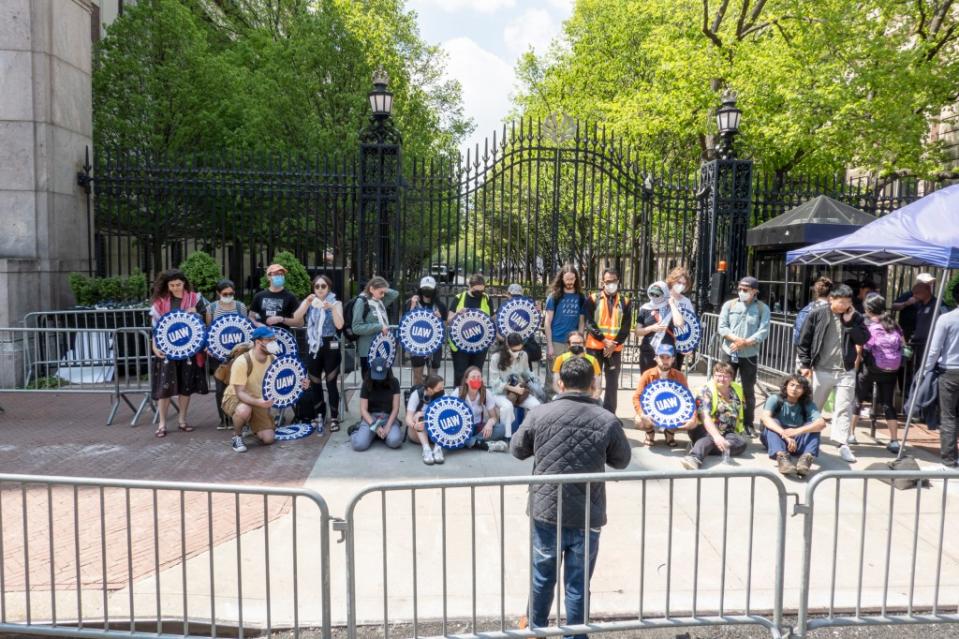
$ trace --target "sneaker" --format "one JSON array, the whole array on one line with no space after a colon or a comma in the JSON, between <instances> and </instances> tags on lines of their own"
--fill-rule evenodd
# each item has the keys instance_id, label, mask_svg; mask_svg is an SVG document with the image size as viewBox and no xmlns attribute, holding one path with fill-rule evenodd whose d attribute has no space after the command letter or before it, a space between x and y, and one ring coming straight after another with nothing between
<instances>
[{"instance_id":1,"label":"sneaker","mask_svg":"<svg viewBox=\"0 0 959 639\"><path fill-rule=\"evenodd\" d=\"M432 451L428 448L424 448L422 451L422 457L424 464L429 465L433 465L435 460Z\"/></svg>"},{"instance_id":2,"label":"sneaker","mask_svg":"<svg viewBox=\"0 0 959 639\"><path fill-rule=\"evenodd\" d=\"M504 441L488 441L487 444L489 452L507 452L509 449L509 444Z\"/></svg>"},{"instance_id":3,"label":"sneaker","mask_svg":"<svg viewBox=\"0 0 959 639\"><path fill-rule=\"evenodd\" d=\"M851 433L847 438L847 442L845 442L849 445L858 445L859 443L855 433Z\"/></svg>"},{"instance_id":4,"label":"sneaker","mask_svg":"<svg viewBox=\"0 0 959 639\"><path fill-rule=\"evenodd\" d=\"M791 462L789 455L785 452L781 451L778 452L776 457L778 466L778 471L785 476L790 476L797 473L797 467Z\"/></svg>"},{"instance_id":5,"label":"sneaker","mask_svg":"<svg viewBox=\"0 0 959 639\"><path fill-rule=\"evenodd\" d=\"M437 444L433 447L432 453L433 459L436 464L443 464L445 460L442 447Z\"/></svg>"},{"instance_id":6,"label":"sneaker","mask_svg":"<svg viewBox=\"0 0 959 639\"><path fill-rule=\"evenodd\" d=\"M222 418L217 426L217 430L232 430L232 425L228 423L227 417Z\"/></svg>"},{"instance_id":7,"label":"sneaker","mask_svg":"<svg viewBox=\"0 0 959 639\"><path fill-rule=\"evenodd\" d=\"M744 427L744 432L745 436L751 439L755 437L755 430L751 424L746 424Z\"/></svg>"},{"instance_id":8,"label":"sneaker","mask_svg":"<svg viewBox=\"0 0 959 639\"><path fill-rule=\"evenodd\" d=\"M686 455L681 459L681 463L685 469L690 470L698 470L701 466L702 463L699 459L692 455Z\"/></svg>"},{"instance_id":9,"label":"sneaker","mask_svg":"<svg viewBox=\"0 0 959 639\"><path fill-rule=\"evenodd\" d=\"M804 477L808 475L814 462L814 458L812 454L808 453L804 453L799 459L795 466L796 474L800 477Z\"/></svg>"},{"instance_id":10,"label":"sneaker","mask_svg":"<svg viewBox=\"0 0 959 639\"><path fill-rule=\"evenodd\" d=\"M856 463L857 459L852 452L848 445L843 445L839 447L839 453L841 458L845 461L849 463Z\"/></svg>"},{"instance_id":11,"label":"sneaker","mask_svg":"<svg viewBox=\"0 0 959 639\"><path fill-rule=\"evenodd\" d=\"M247 452L247 448L243 440L242 436L234 435L232 438L231 446L234 451L240 453Z\"/></svg>"},{"instance_id":12,"label":"sneaker","mask_svg":"<svg viewBox=\"0 0 959 639\"><path fill-rule=\"evenodd\" d=\"M891 441L886 445L886 450L893 454L898 455L900 451L901 447L900 443L897 441Z\"/></svg>"},{"instance_id":13,"label":"sneaker","mask_svg":"<svg viewBox=\"0 0 959 639\"><path fill-rule=\"evenodd\" d=\"M253 433L251 427L248 425L244 425L242 428L241 432L241 436L243 437L252 436Z\"/></svg>"}]
</instances>

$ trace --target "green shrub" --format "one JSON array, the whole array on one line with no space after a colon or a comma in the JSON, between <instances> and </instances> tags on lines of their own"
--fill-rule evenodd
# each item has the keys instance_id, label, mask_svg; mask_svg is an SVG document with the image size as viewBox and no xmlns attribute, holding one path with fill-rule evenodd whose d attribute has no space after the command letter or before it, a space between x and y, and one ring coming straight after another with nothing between
<instances>
[{"instance_id":1,"label":"green shrub","mask_svg":"<svg viewBox=\"0 0 959 639\"><path fill-rule=\"evenodd\" d=\"M283 251L274 256L272 263L280 264L287 269L285 288L301 299L305 297L310 293L311 283L309 275L305 268L297 258L291 252ZM265 275L261 279L260 286L264 289L268 288L269 284L268 280Z\"/></svg>"},{"instance_id":2,"label":"green shrub","mask_svg":"<svg viewBox=\"0 0 959 639\"><path fill-rule=\"evenodd\" d=\"M208 300L215 300L215 289L217 282L223 278L216 261L209 255L202 251L195 251L185 260L181 263L179 267L187 277L194 289L201 294Z\"/></svg>"},{"instance_id":3,"label":"green shrub","mask_svg":"<svg viewBox=\"0 0 959 639\"><path fill-rule=\"evenodd\" d=\"M125 305L142 304L147 296L147 284L145 275L141 272L135 271L128 277L93 277L79 273L70 273L69 278L69 284L78 306Z\"/></svg>"},{"instance_id":4,"label":"green shrub","mask_svg":"<svg viewBox=\"0 0 959 639\"><path fill-rule=\"evenodd\" d=\"M953 308L955 308L959 305L959 301L954 298L952 294L953 289L959 282L959 271L957 271L946 285L946 289L943 296L943 302Z\"/></svg>"}]
</instances>

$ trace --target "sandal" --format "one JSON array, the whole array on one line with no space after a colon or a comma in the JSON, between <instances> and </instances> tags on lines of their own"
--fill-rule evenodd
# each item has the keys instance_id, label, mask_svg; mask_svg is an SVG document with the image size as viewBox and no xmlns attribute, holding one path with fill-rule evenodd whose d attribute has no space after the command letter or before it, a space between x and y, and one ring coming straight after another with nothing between
<instances>
[{"instance_id":1,"label":"sandal","mask_svg":"<svg viewBox=\"0 0 959 639\"><path fill-rule=\"evenodd\" d=\"M678 444L675 438L675 434L670 431L664 431L665 441L666 439L666 445L671 448L675 448Z\"/></svg>"},{"instance_id":2,"label":"sandal","mask_svg":"<svg viewBox=\"0 0 959 639\"><path fill-rule=\"evenodd\" d=\"M645 444L647 447L651 447L655 445L655 431L647 431L645 438Z\"/></svg>"},{"instance_id":3,"label":"sandal","mask_svg":"<svg viewBox=\"0 0 959 639\"><path fill-rule=\"evenodd\" d=\"M178 424L178 430L184 432L192 432L196 429L194 427L190 426L185 422L181 422L179 423Z\"/></svg>"},{"instance_id":4,"label":"sandal","mask_svg":"<svg viewBox=\"0 0 959 639\"><path fill-rule=\"evenodd\" d=\"M165 427L161 426L156 429L155 433L155 437L158 438L162 438L166 436L167 432Z\"/></svg>"},{"instance_id":5,"label":"sandal","mask_svg":"<svg viewBox=\"0 0 959 639\"><path fill-rule=\"evenodd\" d=\"M329 432L340 432L340 422L339 418L331 418L329 424Z\"/></svg>"}]
</instances>

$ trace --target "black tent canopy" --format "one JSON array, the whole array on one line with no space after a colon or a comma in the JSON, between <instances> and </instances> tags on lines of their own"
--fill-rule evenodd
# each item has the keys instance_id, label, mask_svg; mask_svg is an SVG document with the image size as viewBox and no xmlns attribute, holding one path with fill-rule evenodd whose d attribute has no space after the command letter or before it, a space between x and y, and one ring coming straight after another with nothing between
<instances>
[{"instance_id":1,"label":"black tent canopy","mask_svg":"<svg viewBox=\"0 0 959 639\"><path fill-rule=\"evenodd\" d=\"M747 231L747 245L753 247L774 247L788 245L808 245L846 235L878 219L860 210L824 195L820 195L774 218Z\"/></svg>"}]
</instances>

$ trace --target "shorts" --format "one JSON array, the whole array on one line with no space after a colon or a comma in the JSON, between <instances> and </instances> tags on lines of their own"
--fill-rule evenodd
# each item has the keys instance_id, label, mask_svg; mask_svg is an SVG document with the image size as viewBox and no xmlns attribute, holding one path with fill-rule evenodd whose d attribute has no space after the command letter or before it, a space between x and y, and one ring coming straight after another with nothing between
<instances>
[{"instance_id":1,"label":"shorts","mask_svg":"<svg viewBox=\"0 0 959 639\"><path fill-rule=\"evenodd\" d=\"M249 424L254 433L258 433L265 430L275 430L275 424L268 408L260 407L252 407L252 412ZM240 401L236 395L232 394L224 397L222 404L222 409L227 416L232 417L240 403Z\"/></svg>"}]
</instances>

